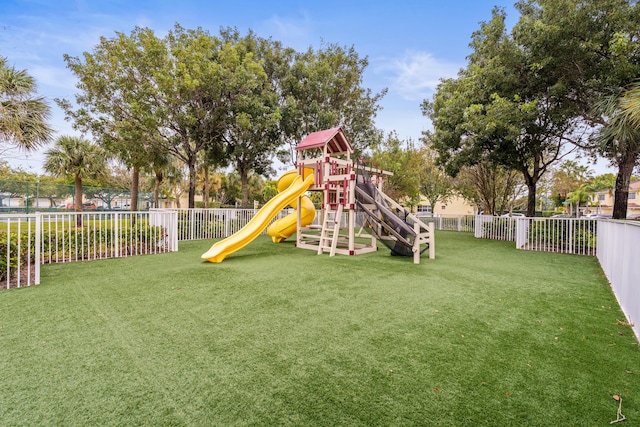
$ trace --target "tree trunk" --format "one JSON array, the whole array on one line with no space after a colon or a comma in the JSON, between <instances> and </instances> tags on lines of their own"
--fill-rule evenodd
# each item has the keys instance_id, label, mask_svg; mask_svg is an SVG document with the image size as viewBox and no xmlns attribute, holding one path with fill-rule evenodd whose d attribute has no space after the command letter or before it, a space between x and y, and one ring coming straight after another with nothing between
<instances>
[{"instance_id":1,"label":"tree trunk","mask_svg":"<svg viewBox=\"0 0 640 427\"><path fill-rule=\"evenodd\" d=\"M209 205L209 199L210 199L209 195L211 186L209 177L210 171L210 170L209 166L205 164L204 167L204 178L203 199L203 207L208 209Z\"/></svg>"},{"instance_id":2,"label":"tree trunk","mask_svg":"<svg viewBox=\"0 0 640 427\"><path fill-rule=\"evenodd\" d=\"M195 203L196 181L196 160L195 155L189 162L188 166L189 170L189 185L188 204L188 208L195 208Z\"/></svg>"},{"instance_id":3,"label":"tree trunk","mask_svg":"<svg viewBox=\"0 0 640 427\"><path fill-rule=\"evenodd\" d=\"M615 219L626 219L628 200L629 185L632 173L635 166L638 155L638 153L635 152L631 153L627 153L623 156L618 165L618 172L615 187L613 211L612 217Z\"/></svg>"},{"instance_id":4,"label":"tree trunk","mask_svg":"<svg viewBox=\"0 0 640 427\"><path fill-rule=\"evenodd\" d=\"M241 207L244 209L248 209L248 171L247 171L243 169L239 169L239 171L241 178L241 184L242 202Z\"/></svg>"},{"instance_id":5,"label":"tree trunk","mask_svg":"<svg viewBox=\"0 0 640 427\"><path fill-rule=\"evenodd\" d=\"M528 190L527 204L527 208L526 217L535 217L536 199L536 183L531 179L526 179L527 186Z\"/></svg>"},{"instance_id":6,"label":"tree trunk","mask_svg":"<svg viewBox=\"0 0 640 427\"><path fill-rule=\"evenodd\" d=\"M76 174L74 181L74 192L75 190L74 199L74 211L78 213L82 212L82 198L83 200L82 191L83 191L82 184L82 180L80 176ZM78 214L76 218L77 227L82 227L82 215Z\"/></svg>"},{"instance_id":7,"label":"tree trunk","mask_svg":"<svg viewBox=\"0 0 640 427\"><path fill-rule=\"evenodd\" d=\"M159 198L160 188L163 178L163 173L160 171L156 171L155 174L154 198L154 207L156 208L160 208L159 203Z\"/></svg>"},{"instance_id":8,"label":"tree trunk","mask_svg":"<svg viewBox=\"0 0 640 427\"><path fill-rule=\"evenodd\" d=\"M138 211L138 205L139 183L139 168L136 166L133 167L132 176L131 201L130 211L134 212Z\"/></svg>"}]
</instances>

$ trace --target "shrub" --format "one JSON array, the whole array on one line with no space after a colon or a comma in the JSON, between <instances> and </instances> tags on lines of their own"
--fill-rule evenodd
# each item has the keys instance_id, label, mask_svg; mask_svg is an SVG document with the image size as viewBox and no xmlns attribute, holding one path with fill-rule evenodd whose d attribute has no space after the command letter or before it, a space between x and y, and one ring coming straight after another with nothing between
<instances>
[{"instance_id":1,"label":"shrub","mask_svg":"<svg viewBox=\"0 0 640 427\"><path fill-rule=\"evenodd\" d=\"M596 234L597 221L585 220L580 221L572 220L556 220L552 221L535 221L530 224L528 232L528 240L545 247L552 247L558 250L574 252L578 250L587 248L592 249L596 248Z\"/></svg>"},{"instance_id":2,"label":"shrub","mask_svg":"<svg viewBox=\"0 0 640 427\"><path fill-rule=\"evenodd\" d=\"M19 268L26 265L29 260L34 261L33 253L30 253L30 246L27 242L29 237L27 233L22 233L20 236L16 233L0 232L0 281L6 280L8 271L14 272ZM21 242L20 246L18 245L19 241Z\"/></svg>"}]
</instances>

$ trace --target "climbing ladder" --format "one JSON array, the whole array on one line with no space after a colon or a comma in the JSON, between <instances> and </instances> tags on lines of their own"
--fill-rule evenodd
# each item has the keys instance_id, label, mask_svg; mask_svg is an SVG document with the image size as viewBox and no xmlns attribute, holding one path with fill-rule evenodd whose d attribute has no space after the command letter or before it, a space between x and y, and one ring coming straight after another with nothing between
<instances>
[{"instance_id":1,"label":"climbing ladder","mask_svg":"<svg viewBox=\"0 0 640 427\"><path fill-rule=\"evenodd\" d=\"M343 205L339 204L337 210L332 210L329 206L325 211L318 249L318 254L321 254L326 251L329 251L330 256L334 256L336 252L336 249L340 233L339 234L342 216Z\"/></svg>"}]
</instances>

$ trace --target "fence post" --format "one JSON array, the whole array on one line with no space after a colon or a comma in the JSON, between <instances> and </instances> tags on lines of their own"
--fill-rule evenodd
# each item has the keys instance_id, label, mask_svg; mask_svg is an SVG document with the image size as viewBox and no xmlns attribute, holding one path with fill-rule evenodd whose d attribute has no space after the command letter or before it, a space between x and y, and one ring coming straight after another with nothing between
<instances>
[{"instance_id":1,"label":"fence post","mask_svg":"<svg viewBox=\"0 0 640 427\"><path fill-rule=\"evenodd\" d=\"M515 240L517 249L524 249L525 245L527 245L528 241L527 236L530 222L535 220L532 218L524 217L526 218L514 218L516 222L516 233Z\"/></svg>"},{"instance_id":2,"label":"fence post","mask_svg":"<svg viewBox=\"0 0 640 427\"><path fill-rule=\"evenodd\" d=\"M114 248L116 256L116 257L120 257L121 256L120 245L120 231L119 233L120 223L119 218L120 214L119 213L115 213L114 218L115 222L114 227Z\"/></svg>"},{"instance_id":3,"label":"fence post","mask_svg":"<svg viewBox=\"0 0 640 427\"><path fill-rule=\"evenodd\" d=\"M172 211L166 211L162 214L166 215L166 228L167 236L170 242L169 250L173 252L178 252L178 213L177 209Z\"/></svg>"},{"instance_id":4,"label":"fence post","mask_svg":"<svg viewBox=\"0 0 640 427\"><path fill-rule=\"evenodd\" d=\"M195 217L195 214L194 209L190 209L188 210L189 214L189 236L190 234L189 240L194 240Z\"/></svg>"},{"instance_id":5,"label":"fence post","mask_svg":"<svg viewBox=\"0 0 640 427\"><path fill-rule=\"evenodd\" d=\"M435 224L432 222L428 224L429 236L429 258L431 259L435 259Z\"/></svg>"},{"instance_id":6,"label":"fence post","mask_svg":"<svg viewBox=\"0 0 640 427\"><path fill-rule=\"evenodd\" d=\"M574 233L574 228L576 224L577 226L577 220L571 219L570 218L570 223L568 229L568 253L573 253L574 251L573 237Z\"/></svg>"},{"instance_id":7,"label":"fence post","mask_svg":"<svg viewBox=\"0 0 640 427\"><path fill-rule=\"evenodd\" d=\"M41 232L44 228L41 224L43 220L43 217L40 212L36 212L35 217L35 261L35 280L34 284L36 285L40 284L40 275L41 253L42 248L41 245Z\"/></svg>"}]
</instances>

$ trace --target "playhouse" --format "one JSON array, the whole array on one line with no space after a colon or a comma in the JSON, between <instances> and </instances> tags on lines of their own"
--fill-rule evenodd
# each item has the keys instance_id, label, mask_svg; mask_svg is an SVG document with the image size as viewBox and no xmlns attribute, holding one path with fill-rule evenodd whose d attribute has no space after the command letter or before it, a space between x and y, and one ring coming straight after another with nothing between
<instances>
[{"instance_id":1,"label":"playhouse","mask_svg":"<svg viewBox=\"0 0 640 427\"><path fill-rule=\"evenodd\" d=\"M378 250L377 241L384 243L394 255L413 257L414 263L419 263L421 254L428 249L430 259L435 257L434 231L433 224L426 224L382 192L384 177L392 174L369 165L364 160L352 160L353 149L341 129L337 127L312 133L296 146L297 157L296 169L285 173L277 182L279 194L265 204L246 226L233 235L214 244L201 258L213 262L220 262L229 254L245 246L266 228L274 243L279 243L296 233L296 247L315 251L319 254L327 253L331 256L338 254L353 256ZM315 206L307 195L308 190L322 192L322 199L319 224L314 222L316 215ZM273 222L274 218L287 206L294 208L294 212Z\"/></svg>"}]
</instances>

